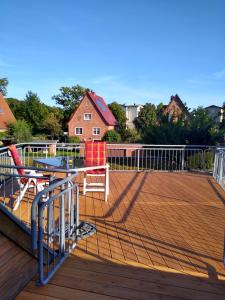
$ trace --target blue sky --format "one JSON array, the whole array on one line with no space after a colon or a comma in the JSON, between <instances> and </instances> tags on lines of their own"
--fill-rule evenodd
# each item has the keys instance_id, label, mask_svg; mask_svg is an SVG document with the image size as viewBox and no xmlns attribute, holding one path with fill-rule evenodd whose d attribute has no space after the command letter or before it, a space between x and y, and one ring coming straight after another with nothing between
<instances>
[{"instance_id":1,"label":"blue sky","mask_svg":"<svg viewBox=\"0 0 225 300\"><path fill-rule=\"evenodd\" d=\"M192 108L200 105L207 106L211 104L221 105L225 100L225 0L127 0L64 0L45 0L33 1L1 0L0 59L0 77L8 77L9 81L8 96L23 99L28 90L35 91L46 104L53 105L52 95L56 94L61 86L70 86L76 84L91 88L104 98L107 102L116 101L129 104L151 102L155 104L159 102L167 103L171 95L177 93Z\"/></svg>"}]
</instances>

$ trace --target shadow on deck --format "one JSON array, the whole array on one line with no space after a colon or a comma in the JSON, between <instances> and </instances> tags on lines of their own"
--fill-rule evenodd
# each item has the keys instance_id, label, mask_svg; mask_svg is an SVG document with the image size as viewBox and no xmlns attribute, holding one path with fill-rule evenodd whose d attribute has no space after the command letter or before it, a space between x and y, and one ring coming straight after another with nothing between
<instances>
[{"instance_id":1,"label":"shadow on deck","mask_svg":"<svg viewBox=\"0 0 225 300\"><path fill-rule=\"evenodd\" d=\"M103 195L98 193L90 193L80 199L80 205L81 219L94 223L98 230L97 234L78 243L78 247L56 274L46 287L35 287L35 282L31 281L21 293L17 299L71 299L75 298L86 299L106 299L110 298L137 299L167 299L176 297L182 299L225 299L225 270L222 262L223 256L225 219L224 193L211 177L199 174L182 173L154 173L116 172L110 174L110 195L108 203L103 202Z\"/></svg>"}]
</instances>

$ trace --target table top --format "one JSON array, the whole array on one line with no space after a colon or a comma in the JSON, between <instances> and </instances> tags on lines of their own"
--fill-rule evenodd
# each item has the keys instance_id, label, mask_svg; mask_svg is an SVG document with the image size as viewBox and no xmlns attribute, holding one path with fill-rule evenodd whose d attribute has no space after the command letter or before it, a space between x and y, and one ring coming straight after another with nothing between
<instances>
[{"instance_id":1,"label":"table top","mask_svg":"<svg viewBox=\"0 0 225 300\"><path fill-rule=\"evenodd\" d=\"M106 165L95 165L89 166L85 165L83 159L82 160L78 158L74 157L51 157L47 158L44 158L34 159L34 162L38 164L40 164L46 166L50 168L62 169L66 170L83 171L98 169L105 168L108 166Z\"/></svg>"}]
</instances>

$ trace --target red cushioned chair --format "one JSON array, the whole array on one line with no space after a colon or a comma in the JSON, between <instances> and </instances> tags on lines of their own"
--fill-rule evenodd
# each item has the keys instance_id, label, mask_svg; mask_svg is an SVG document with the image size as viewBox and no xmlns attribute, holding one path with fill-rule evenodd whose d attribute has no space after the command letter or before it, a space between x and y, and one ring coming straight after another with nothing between
<instances>
[{"instance_id":1,"label":"red cushioned chair","mask_svg":"<svg viewBox=\"0 0 225 300\"><path fill-rule=\"evenodd\" d=\"M100 166L104 166L104 168L100 169L92 170L84 172L83 191L84 196L88 191L104 192L105 194L105 200L106 202L109 194L109 166L106 161L106 142L98 141L87 141L85 144L85 167ZM93 182L87 183L87 179L89 176L92 177L100 177L98 176L104 177L104 181L103 183L97 182Z\"/></svg>"},{"instance_id":2,"label":"red cushioned chair","mask_svg":"<svg viewBox=\"0 0 225 300\"><path fill-rule=\"evenodd\" d=\"M49 184L49 180L45 178L34 178L18 177L18 183L20 188L20 192L15 202L15 204L13 210L16 210L19 206L21 201L25 194L28 189L33 188L35 192L39 192L43 190L45 186ZM11 156L12 160L16 167L17 166L23 166L23 164L19 154L15 145L10 145L8 149L9 156ZM38 173L34 170L27 170L20 168L22 169L17 169L17 173L22 176L25 175L32 175L40 177L44 175L40 173Z\"/></svg>"}]
</instances>

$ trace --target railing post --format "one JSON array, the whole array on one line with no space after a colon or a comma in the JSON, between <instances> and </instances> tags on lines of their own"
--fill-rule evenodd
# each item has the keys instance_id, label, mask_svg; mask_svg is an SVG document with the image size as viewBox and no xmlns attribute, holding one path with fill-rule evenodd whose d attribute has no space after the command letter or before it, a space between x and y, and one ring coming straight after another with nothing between
<instances>
[{"instance_id":1,"label":"railing post","mask_svg":"<svg viewBox=\"0 0 225 300\"><path fill-rule=\"evenodd\" d=\"M185 149L184 147L182 150L182 159L181 166L181 170L184 171L184 167L185 157L185 151L184 153Z\"/></svg>"},{"instance_id":2,"label":"railing post","mask_svg":"<svg viewBox=\"0 0 225 300\"><path fill-rule=\"evenodd\" d=\"M47 210L48 210L48 235L51 237L54 231L54 218L53 220L54 212L54 206L53 202L51 203L50 203ZM49 187L53 181L54 176L50 176L49 183ZM53 194L53 191L50 191L49 194L49 198L51 198ZM51 241L51 238L50 239Z\"/></svg>"},{"instance_id":3,"label":"railing post","mask_svg":"<svg viewBox=\"0 0 225 300\"><path fill-rule=\"evenodd\" d=\"M45 157L47 158L48 156L48 146L46 145Z\"/></svg>"},{"instance_id":4,"label":"railing post","mask_svg":"<svg viewBox=\"0 0 225 300\"><path fill-rule=\"evenodd\" d=\"M223 154L222 152L220 164L219 180L219 184L222 185L223 171L223 162L224 156L223 158Z\"/></svg>"},{"instance_id":5,"label":"railing post","mask_svg":"<svg viewBox=\"0 0 225 300\"><path fill-rule=\"evenodd\" d=\"M213 172L213 177L216 179L217 176L216 175L217 166L218 162L218 152L216 152L214 157Z\"/></svg>"},{"instance_id":6,"label":"railing post","mask_svg":"<svg viewBox=\"0 0 225 300\"><path fill-rule=\"evenodd\" d=\"M76 237L78 237L79 233L79 222L80 224L79 219L79 187L77 184L76 191L76 206L75 210L76 226Z\"/></svg>"},{"instance_id":7,"label":"railing post","mask_svg":"<svg viewBox=\"0 0 225 300\"><path fill-rule=\"evenodd\" d=\"M137 170L139 173L140 163L140 151L139 150L141 149L137 149Z\"/></svg>"},{"instance_id":8,"label":"railing post","mask_svg":"<svg viewBox=\"0 0 225 300\"><path fill-rule=\"evenodd\" d=\"M60 236L60 243L59 247L60 249L60 253L64 255L65 249L65 198L64 193L61 197L60 206L60 226L59 230ZM62 192L65 188L65 184L63 184L61 188Z\"/></svg>"}]
</instances>

